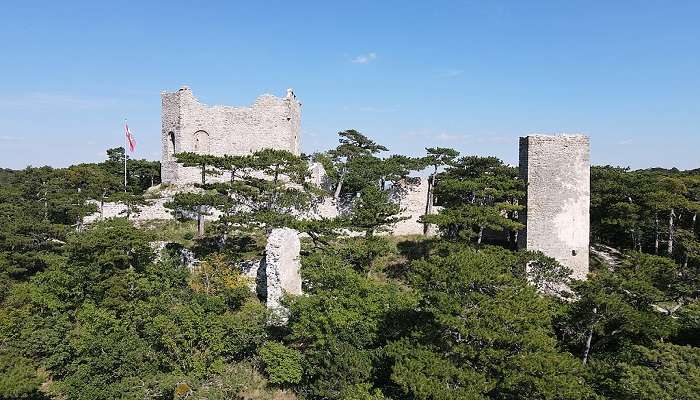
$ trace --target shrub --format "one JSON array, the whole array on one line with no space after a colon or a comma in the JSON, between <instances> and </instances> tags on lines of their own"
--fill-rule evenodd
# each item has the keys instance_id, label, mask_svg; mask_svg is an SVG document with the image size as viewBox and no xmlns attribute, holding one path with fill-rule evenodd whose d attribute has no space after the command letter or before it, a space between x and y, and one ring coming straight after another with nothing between
<instances>
[{"instance_id":1,"label":"shrub","mask_svg":"<svg viewBox=\"0 0 700 400\"><path fill-rule=\"evenodd\" d=\"M270 382L276 384L296 384L300 382L302 377L301 354L296 350L285 347L283 344L276 342L268 342L259 349L259 354L265 366L265 372L268 374Z\"/></svg>"}]
</instances>

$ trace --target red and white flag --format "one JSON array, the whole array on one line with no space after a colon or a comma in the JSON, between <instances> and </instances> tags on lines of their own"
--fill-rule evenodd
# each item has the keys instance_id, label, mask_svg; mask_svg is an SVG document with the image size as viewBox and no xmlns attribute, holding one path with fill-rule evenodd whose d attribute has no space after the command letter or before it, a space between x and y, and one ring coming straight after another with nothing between
<instances>
[{"instance_id":1,"label":"red and white flag","mask_svg":"<svg viewBox=\"0 0 700 400\"><path fill-rule=\"evenodd\" d=\"M130 130L129 129L127 122L125 120L125 131L126 139L128 143L129 147L129 149L133 154L134 150L135 152L136 142Z\"/></svg>"}]
</instances>

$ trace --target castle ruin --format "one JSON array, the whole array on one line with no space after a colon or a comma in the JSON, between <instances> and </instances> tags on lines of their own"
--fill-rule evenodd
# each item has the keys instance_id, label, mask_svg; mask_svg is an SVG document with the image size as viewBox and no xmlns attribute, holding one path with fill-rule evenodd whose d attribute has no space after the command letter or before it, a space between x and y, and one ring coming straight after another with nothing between
<instances>
[{"instance_id":1,"label":"castle ruin","mask_svg":"<svg viewBox=\"0 0 700 400\"><path fill-rule=\"evenodd\" d=\"M162 107L162 124L161 139L162 143L161 176L164 183L180 185L199 182L200 174L197 168L180 166L173 155L183 152L218 155L247 155L266 148L288 151L299 156L299 138L301 118L301 106L292 90L288 89L285 97L281 98L267 94L261 96L249 107L209 106L202 104L194 97L190 88L183 87L175 92L165 92L161 93ZM228 179L224 175L219 179Z\"/></svg>"},{"instance_id":2,"label":"castle ruin","mask_svg":"<svg viewBox=\"0 0 700 400\"><path fill-rule=\"evenodd\" d=\"M526 185L525 209L518 214L525 227L518 235L518 248L541 252L573 270L573 278L585 279L589 270L590 184L589 137L581 135L532 135L520 138L520 177ZM299 156L300 104L290 88L283 98L263 94L249 107L207 106L199 102L186 86L174 93L162 93L162 182L177 185L195 183L200 180L200 171L196 168L182 166L176 162L174 154L184 152L218 155L246 155L265 148L281 149ZM391 235L423 234L423 224L417 222L424 211L427 188L426 179L420 179L417 184L411 184L392 194L391 199L401 205L402 215L409 218L392 226ZM162 193L163 197L130 217L139 220L174 218L164 205L180 188L175 187ZM344 206L333 199L326 199L305 217L312 218L332 218L341 214ZM93 220L124 214L124 204L106 204L100 212L87 218ZM320 164L310 165L310 180L320 186L324 184L325 172ZM230 179L223 174L219 179Z\"/></svg>"},{"instance_id":3,"label":"castle ruin","mask_svg":"<svg viewBox=\"0 0 700 400\"><path fill-rule=\"evenodd\" d=\"M138 221L174 219L174 215L164 206L178 191L192 189L177 186L199 182L200 170L184 167L176 162L174 155L181 152L217 155L246 155L265 148L285 150L299 156L300 104L290 88L284 98L267 95L260 96L251 107L206 106L196 99L189 88L185 87L173 93L162 93L162 182L176 185L159 189L158 198L128 217ZM518 214L525 227L518 235L518 248L539 251L572 270L572 278L586 279L589 270L590 184L589 137L581 135L532 135L519 138L520 178L526 185L525 209ZM285 322L287 311L280 301L285 293L297 295L302 293L299 265L300 244L299 232L284 228L274 230L269 236L264 259L241 263L243 272L255 281L251 288L264 298L279 322ZM390 198L401 206L401 217L408 217L390 228L390 235L422 235L424 226L418 219L424 214L428 180L419 178L392 188ZM334 218L347 211L347 204L327 198L302 218ZM123 203L100 203L100 211L86 218L86 222L124 215L128 208ZM319 186L325 186L326 176L322 164L312 164L309 168L309 181ZM208 219L217 219L218 215L215 209ZM354 232L344 232L351 237Z\"/></svg>"},{"instance_id":4,"label":"castle ruin","mask_svg":"<svg viewBox=\"0 0 700 400\"><path fill-rule=\"evenodd\" d=\"M520 138L520 175L527 186L526 209L520 213L520 220L527 226L518 236L519 247L528 250L540 251L558 261L563 265L573 270L572 278L585 279L589 269L589 241L590 221L589 217L590 195L589 137L581 135L531 135Z\"/></svg>"}]
</instances>

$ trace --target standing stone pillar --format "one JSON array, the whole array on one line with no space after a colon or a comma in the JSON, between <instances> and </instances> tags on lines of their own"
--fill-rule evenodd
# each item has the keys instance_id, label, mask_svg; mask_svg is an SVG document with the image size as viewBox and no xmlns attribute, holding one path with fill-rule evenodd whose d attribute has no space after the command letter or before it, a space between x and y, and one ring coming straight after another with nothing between
<instances>
[{"instance_id":1,"label":"standing stone pillar","mask_svg":"<svg viewBox=\"0 0 700 400\"><path fill-rule=\"evenodd\" d=\"M531 135L520 139L520 175L527 186L526 209L518 215L526 227L518 236L519 248L541 252L573 270L572 278L585 279L589 270L590 198L590 180L589 137L581 135Z\"/></svg>"},{"instance_id":2,"label":"standing stone pillar","mask_svg":"<svg viewBox=\"0 0 700 400\"><path fill-rule=\"evenodd\" d=\"M282 322L286 322L287 316L287 310L279 303L284 294L298 295L302 294L300 271L300 245L299 232L293 229L285 228L279 228L273 230L268 237L265 253L264 267L266 278L266 305Z\"/></svg>"}]
</instances>

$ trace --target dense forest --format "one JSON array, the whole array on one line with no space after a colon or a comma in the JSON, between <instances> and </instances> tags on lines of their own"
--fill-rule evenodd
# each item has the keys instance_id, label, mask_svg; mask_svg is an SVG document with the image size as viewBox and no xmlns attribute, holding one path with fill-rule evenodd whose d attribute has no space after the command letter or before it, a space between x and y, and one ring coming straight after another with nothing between
<instances>
[{"instance_id":1,"label":"dense forest","mask_svg":"<svg viewBox=\"0 0 700 400\"><path fill-rule=\"evenodd\" d=\"M591 168L591 273L586 281L570 280L568 270L543 254L517 250L515 245L524 190L516 169L493 157L464 156L449 148L429 148L424 157L384 156L388 149L355 130L340 132L338 148L300 158L284 151L264 150L248 156L218 156L178 153L178 162L202 171L197 190L179 193L167 205L179 219L136 223L128 218L162 189L159 162L128 159L127 186L123 181L124 149L109 149L105 162L60 168L30 167L23 170L0 170L0 399L636 399L700 399L700 210L700 171L638 170L600 165ZM290 227L303 232L302 269L304 295L284 299L290 315L286 325L269 324L270 314L238 267L240 261L262 257L266 233L276 227ZM430 182L423 223L436 226L440 234L396 238L381 233L400 219L401 208L390 200L389 189L422 173ZM297 217L326 197L352 202L351 211L337 218L309 220ZM119 201L128 206L123 217L86 222L104 203ZM328 175L328 184L318 188L307 181L311 161L322 163ZM183 247L193 251L200 264L188 269L181 256ZM203 218L215 208L221 212L217 220ZM231 176L225 181L210 178L224 172ZM350 230L362 233L351 237L341 234ZM162 251L155 242L169 242Z\"/></svg>"}]
</instances>

